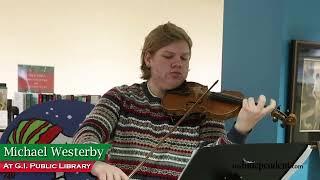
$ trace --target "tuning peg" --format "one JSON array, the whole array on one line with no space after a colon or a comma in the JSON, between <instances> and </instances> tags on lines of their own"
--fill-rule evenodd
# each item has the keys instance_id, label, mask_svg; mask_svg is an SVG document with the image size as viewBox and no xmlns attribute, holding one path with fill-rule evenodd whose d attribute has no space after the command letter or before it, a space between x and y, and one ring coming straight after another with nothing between
<instances>
[{"instance_id":1,"label":"tuning peg","mask_svg":"<svg viewBox=\"0 0 320 180\"><path fill-rule=\"evenodd\" d=\"M277 106L277 109L280 110L281 106L279 106L281 105Z\"/></svg>"},{"instance_id":2,"label":"tuning peg","mask_svg":"<svg viewBox=\"0 0 320 180\"><path fill-rule=\"evenodd\" d=\"M277 118L273 117L272 116L272 121L275 122L279 121L278 120Z\"/></svg>"}]
</instances>

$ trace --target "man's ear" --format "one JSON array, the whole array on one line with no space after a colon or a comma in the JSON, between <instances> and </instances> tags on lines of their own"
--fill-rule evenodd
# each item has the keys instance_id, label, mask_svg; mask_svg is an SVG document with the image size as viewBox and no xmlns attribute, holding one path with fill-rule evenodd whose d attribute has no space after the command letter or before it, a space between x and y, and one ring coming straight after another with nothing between
<instances>
[{"instance_id":1,"label":"man's ear","mask_svg":"<svg viewBox=\"0 0 320 180\"><path fill-rule=\"evenodd\" d=\"M146 52L144 59L144 61L147 67L150 68L151 59L152 57L150 53L148 52Z\"/></svg>"}]
</instances>

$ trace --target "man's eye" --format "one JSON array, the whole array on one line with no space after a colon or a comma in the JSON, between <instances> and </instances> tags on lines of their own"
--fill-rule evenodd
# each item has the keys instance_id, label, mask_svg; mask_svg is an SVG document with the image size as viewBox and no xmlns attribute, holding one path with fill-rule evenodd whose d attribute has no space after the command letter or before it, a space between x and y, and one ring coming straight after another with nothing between
<instances>
[{"instance_id":1,"label":"man's eye","mask_svg":"<svg viewBox=\"0 0 320 180\"><path fill-rule=\"evenodd\" d=\"M167 59L170 59L174 56L162 56Z\"/></svg>"},{"instance_id":2,"label":"man's eye","mask_svg":"<svg viewBox=\"0 0 320 180\"><path fill-rule=\"evenodd\" d=\"M182 55L181 59L185 61L189 60L189 57L183 57Z\"/></svg>"}]
</instances>

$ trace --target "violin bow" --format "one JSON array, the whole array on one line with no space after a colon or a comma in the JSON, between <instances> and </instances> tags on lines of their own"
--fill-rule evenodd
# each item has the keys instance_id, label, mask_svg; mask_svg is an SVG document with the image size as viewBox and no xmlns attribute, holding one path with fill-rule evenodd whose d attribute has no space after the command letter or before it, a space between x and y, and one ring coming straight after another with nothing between
<instances>
[{"instance_id":1,"label":"violin bow","mask_svg":"<svg viewBox=\"0 0 320 180\"><path fill-rule=\"evenodd\" d=\"M157 149L171 134L171 133L177 129L178 125L180 125L183 120L187 117L194 108L212 88L217 84L219 80L216 80L214 84L200 97L197 100L186 112L179 120L175 125L174 127L170 129L168 133L160 139L159 143L153 148L139 164L129 175L129 180L141 167L153 154Z\"/></svg>"}]
</instances>

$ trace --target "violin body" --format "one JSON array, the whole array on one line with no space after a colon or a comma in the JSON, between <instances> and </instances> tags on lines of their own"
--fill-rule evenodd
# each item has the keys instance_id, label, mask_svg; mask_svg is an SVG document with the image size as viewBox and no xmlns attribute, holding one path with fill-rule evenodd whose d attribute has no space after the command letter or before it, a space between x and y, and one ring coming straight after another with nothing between
<instances>
[{"instance_id":1,"label":"violin body","mask_svg":"<svg viewBox=\"0 0 320 180\"><path fill-rule=\"evenodd\" d=\"M188 82L178 89L171 90L167 93L165 95L162 101L162 105L168 113L173 115L180 116L184 114L196 101L204 93L208 90L208 87L194 82ZM222 121L237 116L241 108L241 105L232 102L226 103L225 99L220 98L211 92L210 91L210 95L204 97L201 101L190 113L200 113L206 115L207 118L213 118L217 120L221 120ZM223 91L223 95L224 94L230 95L236 97L243 97L242 93L234 91Z\"/></svg>"}]
</instances>

